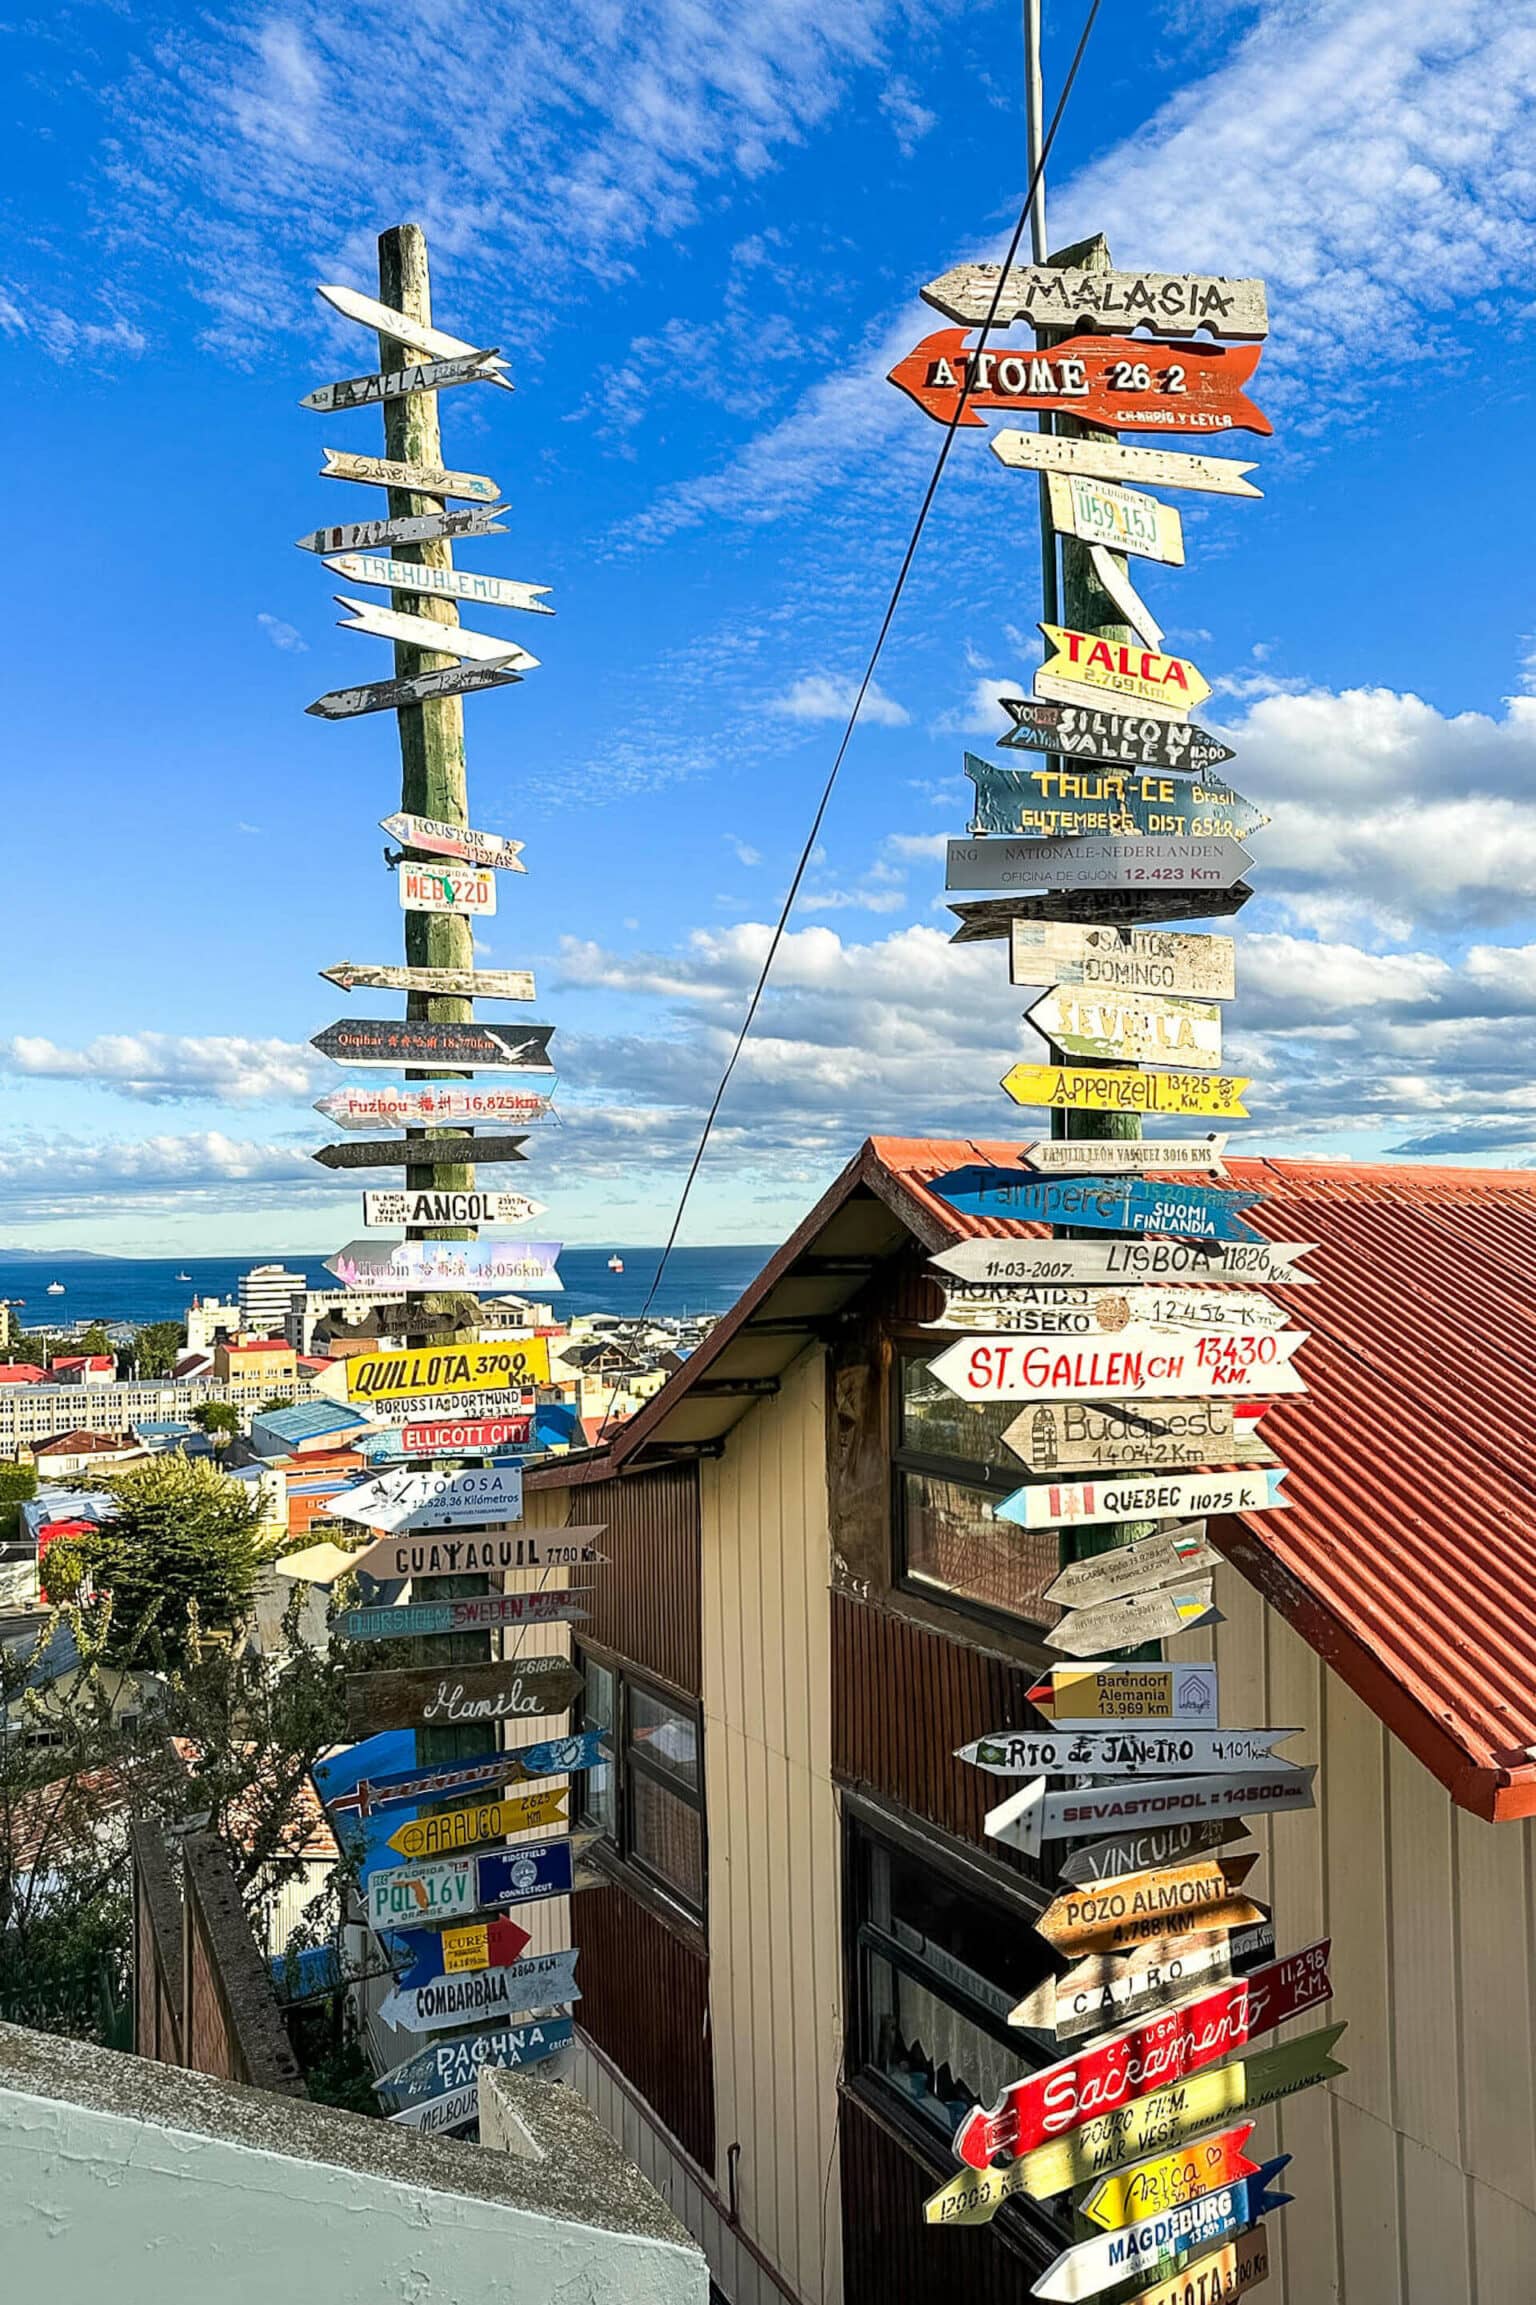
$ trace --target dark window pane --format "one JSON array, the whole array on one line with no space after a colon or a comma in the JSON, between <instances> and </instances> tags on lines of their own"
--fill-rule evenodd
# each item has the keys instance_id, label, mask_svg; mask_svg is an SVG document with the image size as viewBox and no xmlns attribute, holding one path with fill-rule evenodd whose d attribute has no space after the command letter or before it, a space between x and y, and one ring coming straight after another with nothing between
<instances>
[{"instance_id":1,"label":"dark window pane","mask_svg":"<svg viewBox=\"0 0 1536 2305\"><path fill-rule=\"evenodd\" d=\"M579 1813L583 1822L611 1840L617 1840L617 1783L614 1765L605 1761L577 1778ZM602 1731L611 1747L614 1739L616 1682L612 1670L583 1655L579 1660L584 1676L582 1727Z\"/></svg>"},{"instance_id":2,"label":"dark window pane","mask_svg":"<svg viewBox=\"0 0 1536 2305\"><path fill-rule=\"evenodd\" d=\"M633 1857L671 1887L696 1912L703 1904L702 1825L699 1811L677 1795L644 1768L632 1768L629 1777L630 1833Z\"/></svg>"},{"instance_id":3,"label":"dark window pane","mask_svg":"<svg viewBox=\"0 0 1536 2305\"><path fill-rule=\"evenodd\" d=\"M1042 1597L1061 1567L1061 1547L1058 1532L1028 1532L995 1517L996 1498L987 1492L925 1474L908 1472L901 1474L906 1574L912 1579L1041 1626L1055 1625L1062 1612Z\"/></svg>"},{"instance_id":4,"label":"dark window pane","mask_svg":"<svg viewBox=\"0 0 1536 2305\"><path fill-rule=\"evenodd\" d=\"M631 1744L693 1788L698 1784L697 1750L698 1734L695 1718L633 1684L629 1696L629 1729Z\"/></svg>"},{"instance_id":5,"label":"dark window pane","mask_svg":"<svg viewBox=\"0 0 1536 2305\"><path fill-rule=\"evenodd\" d=\"M961 1400L930 1373L927 1359L907 1359L902 1362L899 1448L930 1457L946 1457L965 1463L993 1467L1013 1478L1024 1470L1001 1437L1020 1412L1015 1404L988 1403L980 1406Z\"/></svg>"}]
</instances>

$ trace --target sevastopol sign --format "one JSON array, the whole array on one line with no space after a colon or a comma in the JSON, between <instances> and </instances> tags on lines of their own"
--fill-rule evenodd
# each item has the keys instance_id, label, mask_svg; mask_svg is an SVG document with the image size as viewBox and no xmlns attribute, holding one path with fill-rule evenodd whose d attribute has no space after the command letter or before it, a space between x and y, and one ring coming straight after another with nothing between
<instances>
[{"instance_id":1,"label":"sevastopol sign","mask_svg":"<svg viewBox=\"0 0 1536 2305\"><path fill-rule=\"evenodd\" d=\"M979 833L1055 838L1093 835L1245 838L1270 820L1227 781L1211 774L1195 777L1088 764L1059 769L999 765L967 751L963 767L974 788L972 831Z\"/></svg>"},{"instance_id":2,"label":"sevastopol sign","mask_svg":"<svg viewBox=\"0 0 1536 2305\"><path fill-rule=\"evenodd\" d=\"M1233 749L1194 724L1096 702L1059 702L1003 695L999 701L1014 722L1011 731L997 740L1002 748L1048 752L1063 758L1074 758L1147 771L1158 770L1204 775L1236 757Z\"/></svg>"},{"instance_id":3,"label":"sevastopol sign","mask_svg":"<svg viewBox=\"0 0 1536 2305\"><path fill-rule=\"evenodd\" d=\"M1261 1193L1130 1178L1066 1180L1033 1178L1022 1172L973 1164L934 1179L929 1188L960 1213L1057 1224L1120 1233L1169 1235L1207 1241L1236 1241L1252 1237L1241 1219L1245 1210L1261 1203Z\"/></svg>"},{"instance_id":4,"label":"sevastopol sign","mask_svg":"<svg viewBox=\"0 0 1536 2305\"><path fill-rule=\"evenodd\" d=\"M1083 1786L1048 1794L1045 1779L1036 1779L988 1813L983 1827L988 1836L1037 1857L1045 1841L1091 1837L1169 1821L1186 1822L1231 1819L1281 1811L1295 1812L1314 1807L1315 1763L1300 1767L1149 1780L1143 1785Z\"/></svg>"},{"instance_id":5,"label":"sevastopol sign","mask_svg":"<svg viewBox=\"0 0 1536 2305\"><path fill-rule=\"evenodd\" d=\"M561 1244L494 1240L373 1242L358 1237L326 1261L326 1268L347 1288L374 1291L426 1292L449 1288L559 1291L563 1286L554 1268Z\"/></svg>"}]
</instances>

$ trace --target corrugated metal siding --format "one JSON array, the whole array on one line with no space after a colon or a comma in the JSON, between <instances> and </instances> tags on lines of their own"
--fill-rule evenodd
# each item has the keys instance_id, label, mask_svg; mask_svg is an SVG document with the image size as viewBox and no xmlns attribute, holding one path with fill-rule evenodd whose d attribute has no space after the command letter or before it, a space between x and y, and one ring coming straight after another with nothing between
<instances>
[{"instance_id":1,"label":"corrugated metal siding","mask_svg":"<svg viewBox=\"0 0 1536 2305\"><path fill-rule=\"evenodd\" d=\"M690 1462L571 1489L528 1491L525 1516L530 1526L551 1530L568 1523L607 1525L601 1546L609 1565L572 1575L572 1582L591 1585L582 1600L590 1615L582 1634L681 1690L697 1695L700 1689L700 1531L698 1467Z\"/></svg>"},{"instance_id":2,"label":"corrugated metal siding","mask_svg":"<svg viewBox=\"0 0 1536 2305\"><path fill-rule=\"evenodd\" d=\"M1046 2260L1020 2254L994 2229L957 2227L940 2230L924 2224L922 2200L954 2170L930 2172L854 2100L845 2096L841 2106L840 2147L844 2204L844 2305L985 2305L1027 2305L1031 2280Z\"/></svg>"},{"instance_id":3,"label":"corrugated metal siding","mask_svg":"<svg viewBox=\"0 0 1536 2305\"><path fill-rule=\"evenodd\" d=\"M575 2011L582 2028L626 2076L685 2150L706 2169L714 2166L714 2109L712 2063L708 2032L708 1963L638 1902L615 1887L599 1887L580 1892L577 1929L583 1956L578 1971L583 1996Z\"/></svg>"}]
</instances>

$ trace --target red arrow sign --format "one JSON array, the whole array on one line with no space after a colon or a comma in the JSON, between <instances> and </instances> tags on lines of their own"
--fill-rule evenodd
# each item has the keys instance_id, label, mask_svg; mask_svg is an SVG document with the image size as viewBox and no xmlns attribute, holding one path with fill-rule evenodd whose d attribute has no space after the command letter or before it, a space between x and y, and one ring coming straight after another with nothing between
<instances>
[{"instance_id":1,"label":"red arrow sign","mask_svg":"<svg viewBox=\"0 0 1536 2305\"><path fill-rule=\"evenodd\" d=\"M947 329L928 336L890 372L889 380L904 390L935 420L949 424L964 393L961 425L980 425L976 408L1061 411L1118 429L1216 433L1236 428L1269 435L1272 424L1241 390L1259 361L1261 346L1154 345L1131 337L1079 336L1045 352L968 349L964 329Z\"/></svg>"},{"instance_id":2,"label":"red arrow sign","mask_svg":"<svg viewBox=\"0 0 1536 2305\"><path fill-rule=\"evenodd\" d=\"M1259 2034L1332 1997L1327 1965L1331 1941L1325 1939L1144 2023L1107 2038L1079 2054L1012 2083L991 2112L976 2106L965 2116L955 2134L954 2150L965 2164L982 2170L999 2155L1013 2161L1050 2139L1218 2061Z\"/></svg>"}]
</instances>

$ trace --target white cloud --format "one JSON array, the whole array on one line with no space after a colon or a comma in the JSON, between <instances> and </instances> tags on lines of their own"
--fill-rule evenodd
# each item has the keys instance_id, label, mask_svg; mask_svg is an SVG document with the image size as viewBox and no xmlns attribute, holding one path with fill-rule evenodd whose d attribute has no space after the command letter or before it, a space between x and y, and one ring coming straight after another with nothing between
<instances>
[{"instance_id":1,"label":"white cloud","mask_svg":"<svg viewBox=\"0 0 1536 2305\"><path fill-rule=\"evenodd\" d=\"M858 689L857 680L838 681L826 675L817 674L799 677L786 694L772 701L771 709L790 718L811 721L844 722L852 709ZM907 709L883 691L878 682L872 680L860 706L859 723L890 727L907 726L912 718Z\"/></svg>"},{"instance_id":2,"label":"white cloud","mask_svg":"<svg viewBox=\"0 0 1536 2305\"><path fill-rule=\"evenodd\" d=\"M738 862L745 867L750 868L760 865L763 861L761 852L733 833L724 833L720 837L732 850Z\"/></svg>"},{"instance_id":3,"label":"white cloud","mask_svg":"<svg viewBox=\"0 0 1536 2305\"><path fill-rule=\"evenodd\" d=\"M65 1048L42 1036L19 1034L0 1042L0 1070L18 1076L94 1083L146 1102L174 1102L208 1097L229 1104L300 1098L308 1094L322 1068L314 1052L302 1044L237 1036L188 1036L149 1032L101 1035L81 1049Z\"/></svg>"},{"instance_id":4,"label":"white cloud","mask_svg":"<svg viewBox=\"0 0 1536 2305\"><path fill-rule=\"evenodd\" d=\"M35 342L53 360L62 364L81 356L97 359L114 354L136 357L146 349L147 339L141 328L118 312L101 319L81 318L40 300L18 287L14 295L0 286L0 331Z\"/></svg>"},{"instance_id":5,"label":"white cloud","mask_svg":"<svg viewBox=\"0 0 1536 2305\"><path fill-rule=\"evenodd\" d=\"M257 612L256 623L275 648L285 652L307 653L308 644L297 629L290 624L266 612Z\"/></svg>"},{"instance_id":6,"label":"white cloud","mask_svg":"<svg viewBox=\"0 0 1536 2305\"><path fill-rule=\"evenodd\" d=\"M880 109L890 121L903 157L911 157L919 143L935 125L937 115L919 101L909 81L899 74L887 82L879 97Z\"/></svg>"},{"instance_id":7,"label":"white cloud","mask_svg":"<svg viewBox=\"0 0 1536 2305\"><path fill-rule=\"evenodd\" d=\"M995 745L1007 733L1011 723L998 700L1005 694L1020 698L1028 692L1016 678L983 670L976 674L967 697L963 702L937 715L929 724L933 734L978 736Z\"/></svg>"},{"instance_id":8,"label":"white cloud","mask_svg":"<svg viewBox=\"0 0 1536 2305\"><path fill-rule=\"evenodd\" d=\"M42 1221L54 1215L82 1216L95 1208L110 1213L129 1202L137 1208L291 1203L296 1196L336 1196L337 1182L319 1169L303 1150L282 1143L236 1140L216 1131L156 1136L134 1141L77 1138L52 1132L0 1146L0 1212L12 1220Z\"/></svg>"}]
</instances>

